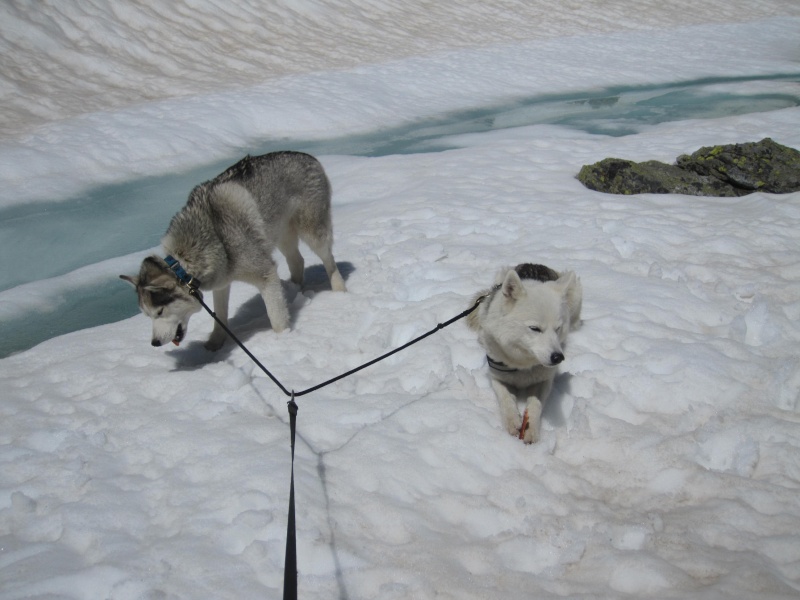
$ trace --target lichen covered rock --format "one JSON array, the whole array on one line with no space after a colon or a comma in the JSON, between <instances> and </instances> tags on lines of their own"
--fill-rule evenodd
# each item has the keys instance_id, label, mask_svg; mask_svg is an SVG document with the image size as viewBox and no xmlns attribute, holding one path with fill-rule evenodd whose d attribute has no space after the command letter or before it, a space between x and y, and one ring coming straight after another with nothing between
<instances>
[{"instance_id":1,"label":"lichen covered rock","mask_svg":"<svg viewBox=\"0 0 800 600\"><path fill-rule=\"evenodd\" d=\"M710 175L743 190L776 193L787 193L800 190L800 153L795 149L778 144L768 137L759 142L707 147L703 147L692 154L678 157L677 164L680 168L705 176Z\"/></svg>"},{"instance_id":2,"label":"lichen covered rock","mask_svg":"<svg viewBox=\"0 0 800 600\"><path fill-rule=\"evenodd\" d=\"M731 185L712 176L699 174L657 161L650 161L639 163L622 159L608 158L594 164L582 166L577 178L589 189L607 193L627 195L645 193L667 194L672 193L701 196L735 196L740 195L739 191Z\"/></svg>"},{"instance_id":3,"label":"lichen covered rock","mask_svg":"<svg viewBox=\"0 0 800 600\"><path fill-rule=\"evenodd\" d=\"M768 137L760 142L704 147L690 155L682 155L677 160L677 164L671 165L657 161L636 162L624 159L610 158L582 167L577 177L588 189L612 194L669 193L702 196L728 197L745 195L757 191L773 193L787 193L800 190L800 151L778 144Z\"/></svg>"}]
</instances>

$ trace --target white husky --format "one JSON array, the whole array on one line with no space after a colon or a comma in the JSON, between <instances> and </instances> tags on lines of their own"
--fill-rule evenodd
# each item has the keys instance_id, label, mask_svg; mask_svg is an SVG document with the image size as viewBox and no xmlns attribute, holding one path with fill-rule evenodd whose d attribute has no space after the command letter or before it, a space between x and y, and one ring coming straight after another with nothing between
<instances>
[{"instance_id":1,"label":"white husky","mask_svg":"<svg viewBox=\"0 0 800 600\"><path fill-rule=\"evenodd\" d=\"M183 209L172 218L162 242L167 257L150 256L143 261L138 276L119 276L136 287L140 309L153 320L152 346L160 346L170 341L178 345L186 336L190 316L201 309L201 305L190 291L190 287L213 291L214 309L219 319L227 325L230 284L235 280L251 283L258 288L265 303L273 330L281 331L289 327L289 314L272 254L276 246L286 257L293 283L302 285L304 272L304 260L298 249L298 238L303 240L321 258L334 290L345 291L345 285L332 255L333 236L330 213L331 187L320 163L312 156L296 152L277 152L260 156L246 157L213 179L194 187ZM224 344L226 332L216 323L205 348L216 351Z\"/></svg>"},{"instance_id":2,"label":"white husky","mask_svg":"<svg viewBox=\"0 0 800 600\"><path fill-rule=\"evenodd\" d=\"M497 396L503 425L511 435L517 435L527 443L534 443L538 438L542 404L550 394L558 365L564 360L563 348L568 332L579 325L582 300L582 286L574 272L559 273L543 265L521 264L516 267L502 270L497 277L493 288L481 292L474 298L473 303L483 296L482 304L468 316L468 325L479 333L479 342L486 351L492 386ZM520 414L516 404L518 396L526 402L527 422Z\"/></svg>"}]
</instances>

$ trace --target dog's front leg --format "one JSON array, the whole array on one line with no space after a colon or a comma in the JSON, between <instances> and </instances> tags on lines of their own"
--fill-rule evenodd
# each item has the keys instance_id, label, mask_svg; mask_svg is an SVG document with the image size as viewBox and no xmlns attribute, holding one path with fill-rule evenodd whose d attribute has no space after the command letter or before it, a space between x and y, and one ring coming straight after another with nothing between
<instances>
[{"instance_id":1,"label":"dog's front leg","mask_svg":"<svg viewBox=\"0 0 800 600\"><path fill-rule=\"evenodd\" d=\"M500 411L501 421L503 425L512 436L518 436L522 423L522 419L516 405L516 396L505 384L491 377L491 384L498 401Z\"/></svg>"},{"instance_id":2,"label":"dog's front leg","mask_svg":"<svg viewBox=\"0 0 800 600\"><path fill-rule=\"evenodd\" d=\"M525 432L522 433L521 437L526 444L531 444L538 441L542 407L540 399L535 396L530 396L526 404L527 420L527 426Z\"/></svg>"},{"instance_id":3,"label":"dog's front leg","mask_svg":"<svg viewBox=\"0 0 800 600\"><path fill-rule=\"evenodd\" d=\"M540 425L543 403L549 395L552 387L552 379L546 381L532 386L526 392L527 397L526 410L528 418L528 425L526 430L521 437L525 443L530 444L537 442L539 438Z\"/></svg>"},{"instance_id":4,"label":"dog's front leg","mask_svg":"<svg viewBox=\"0 0 800 600\"><path fill-rule=\"evenodd\" d=\"M290 318L280 279L278 275L276 265L270 260L270 265L267 273L259 285L259 289L263 298L272 327L275 332L281 332L288 328L290 324Z\"/></svg>"},{"instance_id":5,"label":"dog's front leg","mask_svg":"<svg viewBox=\"0 0 800 600\"><path fill-rule=\"evenodd\" d=\"M213 301L215 314L220 321L227 326L228 322L228 311L229 303L230 285L223 288L213 290ZM208 340L205 344L205 348L210 351L217 351L224 345L227 333L215 319L214 327Z\"/></svg>"}]
</instances>

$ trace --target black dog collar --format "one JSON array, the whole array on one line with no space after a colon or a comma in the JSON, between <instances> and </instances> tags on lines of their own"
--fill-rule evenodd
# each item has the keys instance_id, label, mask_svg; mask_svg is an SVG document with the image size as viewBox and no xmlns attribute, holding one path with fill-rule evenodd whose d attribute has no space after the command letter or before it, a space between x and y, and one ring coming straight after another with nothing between
<instances>
[{"instance_id":1,"label":"black dog collar","mask_svg":"<svg viewBox=\"0 0 800 600\"><path fill-rule=\"evenodd\" d=\"M500 361L496 361L487 355L487 359L489 367L497 371L502 372L510 373L519 371L519 369L510 367Z\"/></svg>"}]
</instances>

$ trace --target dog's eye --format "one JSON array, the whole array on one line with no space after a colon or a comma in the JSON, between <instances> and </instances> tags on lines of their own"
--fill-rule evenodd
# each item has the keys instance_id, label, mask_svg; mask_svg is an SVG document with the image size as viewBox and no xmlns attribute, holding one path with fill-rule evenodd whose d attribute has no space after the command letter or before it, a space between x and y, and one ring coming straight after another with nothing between
<instances>
[{"instance_id":1,"label":"dog's eye","mask_svg":"<svg viewBox=\"0 0 800 600\"><path fill-rule=\"evenodd\" d=\"M157 313L157 316L162 316L164 311L164 309L163 307L159 309Z\"/></svg>"},{"instance_id":2,"label":"dog's eye","mask_svg":"<svg viewBox=\"0 0 800 600\"><path fill-rule=\"evenodd\" d=\"M534 332L539 333L541 333L542 330L539 327L535 326L529 326L529 329Z\"/></svg>"}]
</instances>

